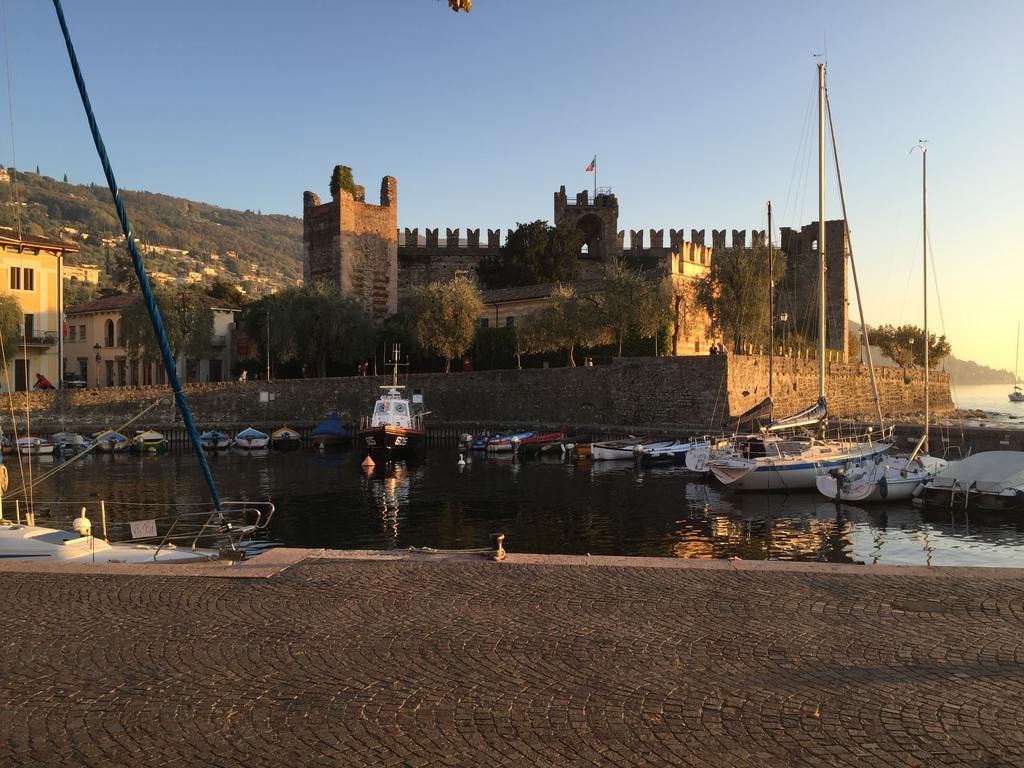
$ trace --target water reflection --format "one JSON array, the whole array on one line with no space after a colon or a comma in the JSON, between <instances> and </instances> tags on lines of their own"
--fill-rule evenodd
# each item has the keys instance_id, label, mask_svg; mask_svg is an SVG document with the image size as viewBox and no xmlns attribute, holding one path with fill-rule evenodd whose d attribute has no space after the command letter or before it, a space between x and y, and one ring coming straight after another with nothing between
<instances>
[{"instance_id":1,"label":"water reflection","mask_svg":"<svg viewBox=\"0 0 1024 768\"><path fill-rule=\"evenodd\" d=\"M382 465L363 472L355 455L299 451L281 454L270 451L221 452L210 457L211 468L224 498L273 499L279 510L270 533L275 541L292 546L381 549L396 547L460 548L485 546L492 532L505 532L510 551L880 563L1024 565L1024 525L1018 517L966 516L962 510L924 511L896 504L872 506L835 505L814 494L734 495L700 481L680 468L635 469L630 463L588 462L570 463L555 455L536 461L474 455L462 466L455 451L436 450L420 466ZM71 508L86 502L92 515L102 498L112 520L139 517L139 502L182 512L209 505L195 458L186 453L144 457L114 453L73 462L34 488L36 501ZM21 485L16 461L8 461L12 489ZM32 467L37 477L52 467L35 459Z\"/></svg>"}]
</instances>

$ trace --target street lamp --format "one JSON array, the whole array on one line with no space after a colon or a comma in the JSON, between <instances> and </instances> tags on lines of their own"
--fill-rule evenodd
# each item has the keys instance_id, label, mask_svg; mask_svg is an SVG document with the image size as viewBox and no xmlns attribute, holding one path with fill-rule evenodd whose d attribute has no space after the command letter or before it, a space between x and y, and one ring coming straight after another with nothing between
<instances>
[{"instance_id":1,"label":"street lamp","mask_svg":"<svg viewBox=\"0 0 1024 768\"><path fill-rule=\"evenodd\" d=\"M92 349L94 349L96 365L96 388L100 388L100 372L101 352L100 354L101 347L97 342Z\"/></svg>"},{"instance_id":2,"label":"street lamp","mask_svg":"<svg viewBox=\"0 0 1024 768\"><path fill-rule=\"evenodd\" d=\"M786 338L787 322L789 318L788 313L784 312L780 314L779 318L783 326L783 355L786 351Z\"/></svg>"},{"instance_id":3,"label":"street lamp","mask_svg":"<svg viewBox=\"0 0 1024 768\"><path fill-rule=\"evenodd\" d=\"M914 368L913 351L914 347L915 339L911 337L908 341L909 345L910 355L909 367Z\"/></svg>"}]
</instances>

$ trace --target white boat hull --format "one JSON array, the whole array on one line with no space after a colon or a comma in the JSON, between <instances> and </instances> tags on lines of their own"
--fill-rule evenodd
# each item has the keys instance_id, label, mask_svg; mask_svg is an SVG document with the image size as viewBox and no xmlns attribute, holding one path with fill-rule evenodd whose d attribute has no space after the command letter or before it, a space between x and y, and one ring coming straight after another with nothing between
<instances>
[{"instance_id":1,"label":"white boat hull","mask_svg":"<svg viewBox=\"0 0 1024 768\"><path fill-rule=\"evenodd\" d=\"M783 491L816 489L818 476L853 461L861 461L885 452L891 447L887 444L875 444L861 448L852 448L842 453L812 450L799 456L774 458L763 457L756 459L728 458L710 461L710 470L717 479L732 490L745 491Z\"/></svg>"},{"instance_id":2,"label":"white boat hull","mask_svg":"<svg viewBox=\"0 0 1024 768\"><path fill-rule=\"evenodd\" d=\"M591 447L591 459L594 461L631 461L636 459L637 454L636 447L642 444L638 442L631 444L614 445L605 443L594 443Z\"/></svg>"},{"instance_id":3,"label":"white boat hull","mask_svg":"<svg viewBox=\"0 0 1024 768\"><path fill-rule=\"evenodd\" d=\"M203 562L218 559L215 551L176 547L172 544L168 544L158 550L158 546L126 543L109 543L99 538L46 527L15 524L0 526L0 559L17 561L102 564L115 563L136 563Z\"/></svg>"},{"instance_id":4,"label":"white boat hull","mask_svg":"<svg viewBox=\"0 0 1024 768\"><path fill-rule=\"evenodd\" d=\"M235 438L235 447L248 450L259 449L263 449L268 447L270 442L270 437L263 437L261 438Z\"/></svg>"}]
</instances>

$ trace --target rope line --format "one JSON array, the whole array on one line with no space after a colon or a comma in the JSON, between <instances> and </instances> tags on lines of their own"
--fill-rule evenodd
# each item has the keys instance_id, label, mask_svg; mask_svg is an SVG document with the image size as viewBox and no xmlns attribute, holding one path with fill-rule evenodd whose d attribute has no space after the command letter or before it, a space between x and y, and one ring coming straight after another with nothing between
<instances>
[{"instance_id":1,"label":"rope line","mask_svg":"<svg viewBox=\"0 0 1024 768\"><path fill-rule=\"evenodd\" d=\"M135 241L133 233L87 91L84 78L71 39L60 0L52 0L59 21L75 78L92 135L114 203L134 269L161 353L173 394L211 495L215 508L219 511L222 505L211 471L201 444L200 437L178 375L176 365L159 309Z\"/></svg>"},{"instance_id":2,"label":"rope line","mask_svg":"<svg viewBox=\"0 0 1024 768\"><path fill-rule=\"evenodd\" d=\"M4 40L4 56L10 131L12 163L10 175L11 191L15 203L14 208L19 242L23 237L20 206L20 196L18 188L17 175L18 169L16 157L14 120L14 113L9 58L9 47L7 16L7 2L3 0L1 5Z\"/></svg>"}]
</instances>

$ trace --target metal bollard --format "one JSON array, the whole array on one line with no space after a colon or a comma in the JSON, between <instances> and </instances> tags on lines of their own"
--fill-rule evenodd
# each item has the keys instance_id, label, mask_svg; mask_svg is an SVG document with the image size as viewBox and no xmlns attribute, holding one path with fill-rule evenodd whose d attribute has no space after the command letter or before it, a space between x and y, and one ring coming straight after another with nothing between
<instances>
[{"instance_id":1,"label":"metal bollard","mask_svg":"<svg viewBox=\"0 0 1024 768\"><path fill-rule=\"evenodd\" d=\"M492 533L491 535L492 551L490 555L490 559L496 561L500 561L504 560L506 553L503 547L503 543L505 539L505 534L501 533Z\"/></svg>"}]
</instances>

